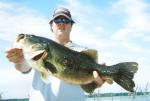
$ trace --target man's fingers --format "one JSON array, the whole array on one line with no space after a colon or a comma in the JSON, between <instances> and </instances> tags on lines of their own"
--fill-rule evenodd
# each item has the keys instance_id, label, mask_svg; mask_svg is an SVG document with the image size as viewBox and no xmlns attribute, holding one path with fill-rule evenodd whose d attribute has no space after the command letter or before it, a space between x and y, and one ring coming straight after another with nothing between
<instances>
[{"instance_id":1,"label":"man's fingers","mask_svg":"<svg viewBox=\"0 0 150 101\"><path fill-rule=\"evenodd\" d=\"M108 79L108 78L103 80L99 75L97 71L93 71L94 82L97 84L97 87L101 87L104 83L105 82L107 82L109 84L113 84L113 80L112 79ZM103 63L99 64L105 66L107 64L105 62L101 62Z\"/></svg>"},{"instance_id":2,"label":"man's fingers","mask_svg":"<svg viewBox=\"0 0 150 101\"><path fill-rule=\"evenodd\" d=\"M14 57L18 57L23 56L22 50L20 49L16 50L11 50L6 52L6 56L7 58Z\"/></svg>"},{"instance_id":3,"label":"man's fingers","mask_svg":"<svg viewBox=\"0 0 150 101\"><path fill-rule=\"evenodd\" d=\"M8 61L16 63L19 63L23 61L24 59L24 58L23 54L22 49L16 48L7 48L5 52L6 58L7 56Z\"/></svg>"},{"instance_id":4,"label":"man's fingers","mask_svg":"<svg viewBox=\"0 0 150 101\"><path fill-rule=\"evenodd\" d=\"M98 71L93 71L94 82L97 84L97 87L101 87L104 82L99 76L100 75L96 72Z\"/></svg>"},{"instance_id":5,"label":"man's fingers","mask_svg":"<svg viewBox=\"0 0 150 101\"><path fill-rule=\"evenodd\" d=\"M105 79L104 81L105 81L109 84L113 84L113 80L109 79ZM103 61L100 65L106 66L106 63L104 62Z\"/></svg>"},{"instance_id":6,"label":"man's fingers","mask_svg":"<svg viewBox=\"0 0 150 101\"><path fill-rule=\"evenodd\" d=\"M107 63L103 62L99 64L105 66L106 64Z\"/></svg>"},{"instance_id":7,"label":"man's fingers","mask_svg":"<svg viewBox=\"0 0 150 101\"><path fill-rule=\"evenodd\" d=\"M23 61L24 60L24 56L21 54L16 55L18 56L7 57L10 62L19 63Z\"/></svg>"},{"instance_id":8,"label":"man's fingers","mask_svg":"<svg viewBox=\"0 0 150 101\"><path fill-rule=\"evenodd\" d=\"M109 79L104 80L109 84L113 84L113 80Z\"/></svg>"},{"instance_id":9,"label":"man's fingers","mask_svg":"<svg viewBox=\"0 0 150 101\"><path fill-rule=\"evenodd\" d=\"M16 48L7 48L5 52L8 53L9 53L16 52L14 53L18 52L22 52L22 49Z\"/></svg>"}]
</instances>

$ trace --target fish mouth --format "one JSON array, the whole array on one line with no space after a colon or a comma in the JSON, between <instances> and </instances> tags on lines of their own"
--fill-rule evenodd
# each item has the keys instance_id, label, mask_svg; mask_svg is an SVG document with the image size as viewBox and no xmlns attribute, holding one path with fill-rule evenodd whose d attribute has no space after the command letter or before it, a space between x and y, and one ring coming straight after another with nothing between
<instances>
[{"instance_id":1,"label":"fish mouth","mask_svg":"<svg viewBox=\"0 0 150 101\"><path fill-rule=\"evenodd\" d=\"M43 56L44 52L42 53L41 53L37 55L32 58L33 61L37 61Z\"/></svg>"},{"instance_id":2,"label":"fish mouth","mask_svg":"<svg viewBox=\"0 0 150 101\"><path fill-rule=\"evenodd\" d=\"M42 59L42 55L43 56L45 51L43 50L41 51L39 51L32 56L31 59L34 61L38 61L41 57Z\"/></svg>"},{"instance_id":3,"label":"fish mouth","mask_svg":"<svg viewBox=\"0 0 150 101\"><path fill-rule=\"evenodd\" d=\"M27 36L24 34L19 34L17 37L16 42L19 42L20 40L25 38Z\"/></svg>"}]
</instances>

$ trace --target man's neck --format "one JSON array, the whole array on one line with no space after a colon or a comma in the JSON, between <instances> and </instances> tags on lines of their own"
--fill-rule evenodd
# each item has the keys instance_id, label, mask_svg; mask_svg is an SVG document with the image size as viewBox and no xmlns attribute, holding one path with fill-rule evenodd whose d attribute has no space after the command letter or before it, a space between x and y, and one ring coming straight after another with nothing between
<instances>
[{"instance_id":1,"label":"man's neck","mask_svg":"<svg viewBox=\"0 0 150 101\"><path fill-rule=\"evenodd\" d=\"M69 42L71 40L69 38L65 39L55 38L53 40L58 43L60 44L64 44Z\"/></svg>"}]
</instances>

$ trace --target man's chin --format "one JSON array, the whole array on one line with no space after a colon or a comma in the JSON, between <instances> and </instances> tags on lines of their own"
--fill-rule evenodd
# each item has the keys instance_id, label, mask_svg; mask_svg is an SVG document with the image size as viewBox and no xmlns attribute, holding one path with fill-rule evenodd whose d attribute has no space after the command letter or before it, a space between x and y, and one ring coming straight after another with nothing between
<instances>
[{"instance_id":1,"label":"man's chin","mask_svg":"<svg viewBox=\"0 0 150 101\"><path fill-rule=\"evenodd\" d=\"M66 31L64 30L59 30L59 32L64 33Z\"/></svg>"}]
</instances>

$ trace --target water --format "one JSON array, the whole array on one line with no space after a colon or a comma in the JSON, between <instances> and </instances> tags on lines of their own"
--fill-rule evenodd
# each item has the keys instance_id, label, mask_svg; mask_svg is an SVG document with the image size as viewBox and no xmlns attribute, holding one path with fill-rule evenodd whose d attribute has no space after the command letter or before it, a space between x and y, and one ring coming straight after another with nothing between
<instances>
[{"instance_id":1,"label":"water","mask_svg":"<svg viewBox=\"0 0 150 101\"><path fill-rule=\"evenodd\" d=\"M91 98L87 98L86 101L150 101L150 96L135 96L137 97L129 96L124 96L126 97L122 96L118 96L120 97L99 97Z\"/></svg>"}]
</instances>

